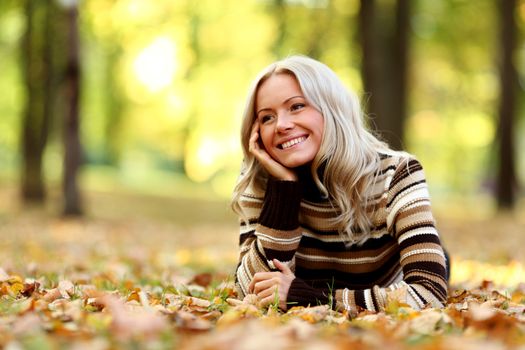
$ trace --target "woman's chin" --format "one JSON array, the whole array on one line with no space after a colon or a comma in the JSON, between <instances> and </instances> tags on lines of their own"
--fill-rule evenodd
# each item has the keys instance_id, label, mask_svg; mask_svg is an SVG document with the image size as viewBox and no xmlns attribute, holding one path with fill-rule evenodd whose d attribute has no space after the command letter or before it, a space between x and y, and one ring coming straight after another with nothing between
<instances>
[{"instance_id":1,"label":"woman's chin","mask_svg":"<svg viewBox=\"0 0 525 350\"><path fill-rule=\"evenodd\" d=\"M313 161L313 157L291 157L287 159L283 159L283 160L279 162L284 166L291 169L297 168L310 163Z\"/></svg>"}]
</instances>

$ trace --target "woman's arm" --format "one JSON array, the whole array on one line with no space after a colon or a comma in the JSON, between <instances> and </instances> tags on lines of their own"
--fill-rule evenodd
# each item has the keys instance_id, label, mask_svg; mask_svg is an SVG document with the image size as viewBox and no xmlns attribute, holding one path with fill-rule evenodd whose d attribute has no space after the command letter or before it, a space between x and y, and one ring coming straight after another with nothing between
<instances>
[{"instance_id":1,"label":"woman's arm","mask_svg":"<svg viewBox=\"0 0 525 350\"><path fill-rule=\"evenodd\" d=\"M241 298L252 292L249 287L256 273L272 271L277 271L272 259L276 259L287 265L293 272L294 266L294 256L302 236L298 220L301 197L301 188L299 183L295 181L284 181L269 179L267 185L266 193L263 200L254 196L242 195L241 206L247 215L248 223L241 223L240 236L240 255L236 273L236 280L239 292Z\"/></svg>"}]
</instances>

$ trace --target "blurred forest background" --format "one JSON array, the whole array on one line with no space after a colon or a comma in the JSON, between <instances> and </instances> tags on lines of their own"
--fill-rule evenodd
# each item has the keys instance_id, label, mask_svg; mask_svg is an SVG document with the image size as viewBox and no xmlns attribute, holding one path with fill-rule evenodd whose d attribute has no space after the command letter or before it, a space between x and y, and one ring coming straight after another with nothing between
<instances>
[{"instance_id":1,"label":"blurred forest background","mask_svg":"<svg viewBox=\"0 0 525 350\"><path fill-rule=\"evenodd\" d=\"M523 307L525 296L525 0L0 0L0 348L13 349L92 348L184 348L184 336L196 336L193 348L238 348L304 344L293 347L377 347L415 348L514 348L523 341ZM355 323L340 324L331 313L317 318L319 312L280 318L274 306L263 312L254 305L227 303L233 292L233 273L238 257L238 224L228 204L242 161L239 132L246 93L254 76L272 61L292 54L306 54L327 63L361 98L371 126L394 148L402 148L416 155L425 168L438 230L451 256L450 306L444 311L427 309L419 314L394 300L379 319L367 313ZM254 329L253 317L264 321Z\"/></svg>"},{"instance_id":2,"label":"blurred forest background","mask_svg":"<svg viewBox=\"0 0 525 350\"><path fill-rule=\"evenodd\" d=\"M246 92L252 79L266 64L290 54L305 54L325 62L339 74L343 81L360 95L371 123L394 148L403 148L416 155L425 167L435 210L445 216L491 217L497 210L523 212L525 173L525 137L525 94L525 0L244 0L155 0L1 0L0 9L0 189L2 196L0 219L5 220L13 211L41 204L52 208L50 214L101 216L119 213L124 217L161 215L179 222L219 222L236 225L227 205L243 157L239 142L240 119ZM133 209L125 210L135 200Z\"/></svg>"}]
</instances>

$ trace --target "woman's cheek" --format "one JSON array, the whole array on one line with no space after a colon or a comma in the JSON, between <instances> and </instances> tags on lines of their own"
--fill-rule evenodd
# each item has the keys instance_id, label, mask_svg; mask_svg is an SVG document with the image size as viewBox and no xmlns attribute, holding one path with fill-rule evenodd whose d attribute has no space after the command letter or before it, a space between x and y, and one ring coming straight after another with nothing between
<instances>
[{"instance_id":1,"label":"woman's cheek","mask_svg":"<svg viewBox=\"0 0 525 350\"><path fill-rule=\"evenodd\" d=\"M271 142L271 140L267 130L261 130L260 133L260 146L261 146L267 151L271 151L271 146L270 148Z\"/></svg>"}]
</instances>

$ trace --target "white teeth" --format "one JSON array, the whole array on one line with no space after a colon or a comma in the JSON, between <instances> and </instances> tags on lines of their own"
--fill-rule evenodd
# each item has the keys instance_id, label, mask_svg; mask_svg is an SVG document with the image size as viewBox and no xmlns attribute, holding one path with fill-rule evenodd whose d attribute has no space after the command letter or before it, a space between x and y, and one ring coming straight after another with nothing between
<instances>
[{"instance_id":1,"label":"white teeth","mask_svg":"<svg viewBox=\"0 0 525 350\"><path fill-rule=\"evenodd\" d=\"M286 142L281 145L283 149L289 148L290 147L301 142L305 141L306 139L307 138L303 136Z\"/></svg>"}]
</instances>

